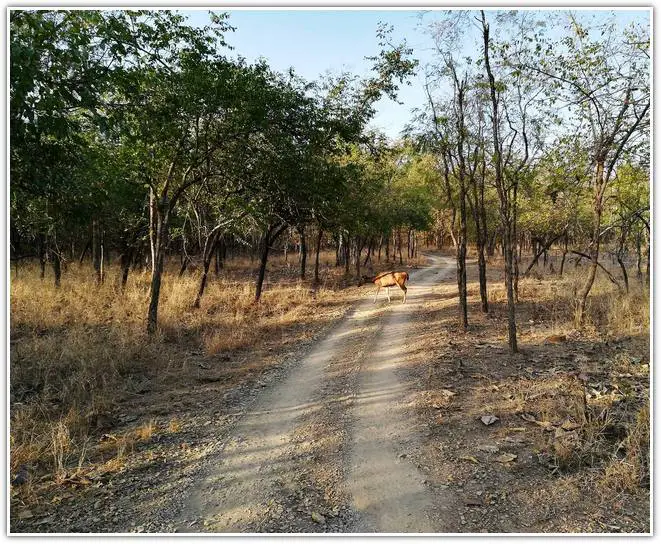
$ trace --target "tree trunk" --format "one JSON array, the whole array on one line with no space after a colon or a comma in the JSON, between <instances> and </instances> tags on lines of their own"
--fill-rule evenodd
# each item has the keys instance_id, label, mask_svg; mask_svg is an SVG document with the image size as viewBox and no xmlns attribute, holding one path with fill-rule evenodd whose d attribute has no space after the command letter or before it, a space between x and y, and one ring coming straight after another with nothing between
<instances>
[{"instance_id":1,"label":"tree trunk","mask_svg":"<svg viewBox=\"0 0 661 544\"><path fill-rule=\"evenodd\" d=\"M629 284L627 270L620 253L618 252L617 257L616 255L617 260L622 272L623 281L625 286L625 290L628 294L629 290Z\"/></svg>"},{"instance_id":2,"label":"tree trunk","mask_svg":"<svg viewBox=\"0 0 661 544\"><path fill-rule=\"evenodd\" d=\"M120 257L120 266L122 271L121 280L121 290L124 291L127 283L129 273L133 255L133 250L127 247Z\"/></svg>"},{"instance_id":3,"label":"tree trunk","mask_svg":"<svg viewBox=\"0 0 661 544\"><path fill-rule=\"evenodd\" d=\"M576 326L578 327L582 325L584 321L585 309L587 300L595 279L598 266L600 236L603 194L605 184L604 175L604 159L598 159L596 164L594 189L593 212L593 227L590 250L589 254L591 261L586 281L578 296L578 302L576 316Z\"/></svg>"},{"instance_id":4,"label":"tree trunk","mask_svg":"<svg viewBox=\"0 0 661 544\"><path fill-rule=\"evenodd\" d=\"M285 229L288 225L284 224L276 228L272 226L269 226L264 234L261 246L260 263L256 285L255 298L255 302L259 301L262 293L269 250L271 245Z\"/></svg>"},{"instance_id":5,"label":"tree trunk","mask_svg":"<svg viewBox=\"0 0 661 544\"><path fill-rule=\"evenodd\" d=\"M318 285L319 281L319 266L320 252L323 234L323 229L319 226L315 253L315 257L314 280L314 286Z\"/></svg>"},{"instance_id":6,"label":"tree trunk","mask_svg":"<svg viewBox=\"0 0 661 544\"><path fill-rule=\"evenodd\" d=\"M524 272L523 274L524 278L530 271L538 262L540 256L545 255L549 247L558 239L564 235L562 234L552 238L547 242L541 244L541 249L537 249L533 259ZM536 248L538 247L536 239L533 243L533 247ZM564 254L563 256L563 264L564 262ZM566 243L565 246L566 249Z\"/></svg>"},{"instance_id":7,"label":"tree trunk","mask_svg":"<svg viewBox=\"0 0 661 544\"><path fill-rule=\"evenodd\" d=\"M55 287L59 288L61 284L61 259L58 249L51 249L52 263L54 274L54 283Z\"/></svg>"},{"instance_id":8,"label":"tree trunk","mask_svg":"<svg viewBox=\"0 0 661 544\"><path fill-rule=\"evenodd\" d=\"M153 196L153 191L150 191L151 199L152 222L150 230L150 243L152 254L152 275L150 287L150 301L147 318L147 333L151 336L156 332L157 328L158 308L160 297L160 290L164 265L164 260L168 238L168 233L169 221L171 210L171 202L165 197L161 198L159 203Z\"/></svg>"},{"instance_id":9,"label":"tree trunk","mask_svg":"<svg viewBox=\"0 0 661 544\"><path fill-rule=\"evenodd\" d=\"M82 251L79 257L79 265L82 265L83 262L88 250L89 250L92 242L92 241L90 237L86 242Z\"/></svg>"},{"instance_id":10,"label":"tree trunk","mask_svg":"<svg viewBox=\"0 0 661 544\"><path fill-rule=\"evenodd\" d=\"M156 247L155 247L157 236L157 229L158 213L156 197L152 188L150 186L149 195L149 229L150 251L152 274L152 279L156 270ZM160 279L159 281L159 287L160 285Z\"/></svg>"},{"instance_id":11,"label":"tree trunk","mask_svg":"<svg viewBox=\"0 0 661 544\"><path fill-rule=\"evenodd\" d=\"M260 264L259 263L258 275L256 285L255 298L255 302L259 301L262 293L263 285L267 263L269 248L269 236L271 231L271 227L269 227L264 234L261 245Z\"/></svg>"},{"instance_id":12,"label":"tree trunk","mask_svg":"<svg viewBox=\"0 0 661 544\"><path fill-rule=\"evenodd\" d=\"M45 277L45 272L47 252L47 246L45 237L42 233L39 238L40 241L39 246L39 251L40 273L40 278L42 281Z\"/></svg>"},{"instance_id":13,"label":"tree trunk","mask_svg":"<svg viewBox=\"0 0 661 544\"><path fill-rule=\"evenodd\" d=\"M303 226L298 228L299 233L300 237L300 279L303 280L305 279L306 272L307 248L305 230L305 226Z\"/></svg>"},{"instance_id":14,"label":"tree trunk","mask_svg":"<svg viewBox=\"0 0 661 544\"><path fill-rule=\"evenodd\" d=\"M350 242L351 238L348 233L344 236L345 241L344 246L344 251L343 256L344 254L345 276L347 277L349 276L350 266Z\"/></svg>"},{"instance_id":15,"label":"tree trunk","mask_svg":"<svg viewBox=\"0 0 661 544\"><path fill-rule=\"evenodd\" d=\"M503 162L499 128L498 102L495 79L492 72L489 57L489 28L484 11L481 10L484 48L484 63L488 78L492 110L491 116L493 145L494 149L493 158L495 169L495 184L499 195L501 222L503 230L502 237L505 262L505 270L508 305L508 342L511 353L516 353L518 349L516 334L515 303L513 276L514 257L513 238L515 231L512 227L511 205L509 191L505 184L503 177Z\"/></svg>"},{"instance_id":16,"label":"tree trunk","mask_svg":"<svg viewBox=\"0 0 661 544\"><path fill-rule=\"evenodd\" d=\"M636 265L636 271L637 279L642 282L643 276L641 266L642 261L641 240L641 231L638 231L636 237L636 250L637 254Z\"/></svg>"},{"instance_id":17,"label":"tree trunk","mask_svg":"<svg viewBox=\"0 0 661 544\"><path fill-rule=\"evenodd\" d=\"M367 250L367 253L363 266L366 267L369 261L371 264L371 256L374 242L373 237L370 237Z\"/></svg>"},{"instance_id":18,"label":"tree trunk","mask_svg":"<svg viewBox=\"0 0 661 544\"><path fill-rule=\"evenodd\" d=\"M386 264L389 264L390 260L390 256L389 252L390 248L390 233L388 233L385 240L386 244L385 251L385 260Z\"/></svg>"},{"instance_id":19,"label":"tree trunk","mask_svg":"<svg viewBox=\"0 0 661 544\"><path fill-rule=\"evenodd\" d=\"M616 258L619 265L621 269L626 293L630 292L629 291L629 283L628 276L624 260L626 238L628 233L628 228L623 223L621 230L618 250L616 254Z\"/></svg>"},{"instance_id":20,"label":"tree trunk","mask_svg":"<svg viewBox=\"0 0 661 544\"><path fill-rule=\"evenodd\" d=\"M398 228L397 235L398 236L397 240L397 244L399 252L399 264L403 266L402 249L402 245L401 228Z\"/></svg>"},{"instance_id":21,"label":"tree trunk","mask_svg":"<svg viewBox=\"0 0 661 544\"><path fill-rule=\"evenodd\" d=\"M204 293L208 277L208 273L213 256L216 255L216 264L218 261L218 255L217 248L220 236L220 226L216 226L209 234L205 242L203 253L203 268L198 291L193 306L195 308L199 308L201 303L201 299Z\"/></svg>"},{"instance_id":22,"label":"tree trunk","mask_svg":"<svg viewBox=\"0 0 661 544\"><path fill-rule=\"evenodd\" d=\"M459 296L461 325L464 330L468 329L467 306L467 280L466 265L467 243L466 199L464 182L462 178L459 185L463 185L460 189L459 201L460 211L460 227L458 235L457 254L457 277Z\"/></svg>"},{"instance_id":23,"label":"tree trunk","mask_svg":"<svg viewBox=\"0 0 661 544\"><path fill-rule=\"evenodd\" d=\"M92 252L93 266L95 273L96 283L99 284L101 283L101 275L100 254L101 256L100 244L99 223L97 219L92 220Z\"/></svg>"},{"instance_id":24,"label":"tree trunk","mask_svg":"<svg viewBox=\"0 0 661 544\"><path fill-rule=\"evenodd\" d=\"M356 276L359 286L362 285L362 280L360 271L361 269L361 255L364 242L362 236L357 236L355 242L355 256Z\"/></svg>"},{"instance_id":25,"label":"tree trunk","mask_svg":"<svg viewBox=\"0 0 661 544\"><path fill-rule=\"evenodd\" d=\"M100 250L100 259L99 276L100 284L104 283L105 277L105 231L101 231Z\"/></svg>"},{"instance_id":26,"label":"tree trunk","mask_svg":"<svg viewBox=\"0 0 661 544\"><path fill-rule=\"evenodd\" d=\"M562 277L564 268L565 261L568 250L567 251L568 243L568 236L566 233L564 239L564 244L563 249L562 258L559 271L559 276Z\"/></svg>"}]
</instances>

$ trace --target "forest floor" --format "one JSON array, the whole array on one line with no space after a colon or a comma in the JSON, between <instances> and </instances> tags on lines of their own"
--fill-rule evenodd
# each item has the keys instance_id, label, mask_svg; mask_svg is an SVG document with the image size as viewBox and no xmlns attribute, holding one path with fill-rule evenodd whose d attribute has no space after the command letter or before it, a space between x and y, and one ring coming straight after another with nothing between
<instances>
[{"instance_id":1,"label":"forest floor","mask_svg":"<svg viewBox=\"0 0 661 544\"><path fill-rule=\"evenodd\" d=\"M83 463L55 483L48 476L11 489L11 532L250 533L285 532L488 533L649 532L649 334L633 321L627 329L613 332L598 323L579 332L570 327L561 287L545 276L521 280L518 313L520 353L511 356L507 348L506 310L499 270L490 271L490 313L480 313L475 262L469 264L469 330L465 332L458 327L455 264L451 254L429 253L426 267L412 270L406 305L397 289L373 302L373 287L354 288L321 319L288 342L286 329L275 344L238 350L229 357L188 353L190 381L175 387L170 382L138 390L122 402L110 429L98 429L94 448L114 452L102 463Z\"/></svg>"}]
</instances>

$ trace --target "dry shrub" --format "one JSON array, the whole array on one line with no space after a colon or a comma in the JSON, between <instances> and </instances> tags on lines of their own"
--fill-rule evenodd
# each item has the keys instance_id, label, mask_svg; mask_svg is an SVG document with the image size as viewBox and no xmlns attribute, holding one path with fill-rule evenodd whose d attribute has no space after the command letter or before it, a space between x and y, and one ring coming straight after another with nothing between
<instances>
[{"instance_id":1,"label":"dry shrub","mask_svg":"<svg viewBox=\"0 0 661 544\"><path fill-rule=\"evenodd\" d=\"M632 273L629 283L629 293L617 288L602 271L598 270L596 278L587 301L583 327L584 332L596 334L607 334L617 337L649 334L650 316L650 297L649 286L637 280ZM519 278L519 300L531 305L531 319L548 321L557 333L574 329L578 304L577 294L584 285L588 267L582 266L577 268L566 264L562 277L541 267L533 268L529 276ZM488 286L490 302L507 304L506 292L503 283L491 281ZM619 280L619 268L611 271Z\"/></svg>"},{"instance_id":2,"label":"dry shrub","mask_svg":"<svg viewBox=\"0 0 661 544\"><path fill-rule=\"evenodd\" d=\"M603 475L599 481L599 486L607 492L612 491L618 492L622 491L633 492L640 487L649 484L650 474L650 419L649 402L639 410L635 421L628 430L626 438L620 443L609 464L605 467Z\"/></svg>"},{"instance_id":3,"label":"dry shrub","mask_svg":"<svg viewBox=\"0 0 661 544\"><path fill-rule=\"evenodd\" d=\"M309 326L322 324L334 310L364 292L352 287L339 294L335 290L345 282L342 268L324 267L321 271L322 286L312 294L308 283L299 281L296 256L290 254L288 263L278 254L271 259L261 303L254 304L254 272L257 263L244 258L227 261L220 277L211 276L200 309L192 308L199 281L199 272L188 272L179 277L177 264L172 262L163 277L159 310L159 332L150 339L146 333L146 316L149 297L150 273L131 271L126 288L122 290L119 284L121 272L118 266L107 266L106 282L97 286L91 266L70 265L62 277L61 288L55 288L50 275L40 281L38 264L23 265L12 279L10 287L10 417L11 469L13 474L24 463L37 472L64 471L68 464L78 463L90 435L101 434L113 426L112 415L137 386L153 384L180 384L189 379L186 365L191 356L200 358L200 349L208 357L294 340ZM119 466L133 439L125 437L112 445L113 462ZM335 253L322 253L321 263L334 263Z\"/></svg>"}]
</instances>

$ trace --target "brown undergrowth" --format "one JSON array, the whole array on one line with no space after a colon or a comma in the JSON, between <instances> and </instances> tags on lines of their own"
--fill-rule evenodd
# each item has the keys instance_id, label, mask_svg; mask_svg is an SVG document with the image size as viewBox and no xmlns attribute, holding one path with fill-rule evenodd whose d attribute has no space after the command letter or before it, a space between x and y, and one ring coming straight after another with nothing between
<instances>
[{"instance_id":1,"label":"brown undergrowth","mask_svg":"<svg viewBox=\"0 0 661 544\"><path fill-rule=\"evenodd\" d=\"M488 264L490 314L480 313L477 269L474 261L468 267L469 295L469 331L460 330L456 286L449 282L437 288L421 322L415 347L426 352L429 367L411 370L418 373L424 391L420 405L432 428L424 462L432 466L437 485L461 485L460 489L485 496L499 495L500 500L466 508L465 530L556 532L644 532L649 530L650 428L649 399L650 380L649 323L649 288L633 277L629 293L619 290L600 271L589 299L585 325L577 330L574 325L575 293L585 280L586 267L567 263L562 277L558 276L559 262L534 268L529 277L520 279L517 321L520 354L510 354L507 347L507 308L501 261L494 259ZM486 427L480 417L491 414L499 418L495 424ZM470 494L467 504L475 502Z\"/></svg>"},{"instance_id":2,"label":"brown undergrowth","mask_svg":"<svg viewBox=\"0 0 661 544\"><path fill-rule=\"evenodd\" d=\"M166 435L179 432L182 425L170 405L169 423L159 426L152 421L140 421L129 413L136 398L147 404L164 391L180 391L182 396L206 383L218 383L228 390L243 383L253 382L278 359L272 356L313 335L338 318L348 306L364 295L366 287L357 287L355 279L344 276L344 269L333 266L335 254L323 253L319 287L313 289L309 280L300 281L296 254L286 259L276 254L270 261L265 289L259 304L254 303L254 271L257 263L246 259L228 260L217 278L212 272L200 309L192 308L200 273L193 267L179 278L177 262L171 263L164 276L159 311L159 329L154 338L147 337L145 321L149 294L149 273L132 270L125 291L119 287L119 268L108 266L106 281L97 287L90 265L69 264L59 289L53 286L51 277L41 281L37 264L24 265L12 272L10 298L10 468L12 476L23 470L29 474L29 483L14 487L24 504L38 499L33 492L35 484L70 482L80 478L92 466L101 471L120 470L127 455L157 434ZM374 271L381 271L394 265L374 263ZM424 263L423 257L410 262L413 267Z\"/></svg>"}]
</instances>

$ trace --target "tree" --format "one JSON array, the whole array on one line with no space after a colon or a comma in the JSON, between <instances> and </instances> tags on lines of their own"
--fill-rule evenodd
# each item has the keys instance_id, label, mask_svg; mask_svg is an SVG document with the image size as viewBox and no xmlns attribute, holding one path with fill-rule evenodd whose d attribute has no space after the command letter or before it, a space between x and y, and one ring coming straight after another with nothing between
<instances>
[{"instance_id":1,"label":"tree","mask_svg":"<svg viewBox=\"0 0 661 544\"><path fill-rule=\"evenodd\" d=\"M648 141L650 97L648 76L649 58L649 29L633 26L618 34L615 24L610 21L591 28L581 23L571 11L567 16L570 33L561 39L554 41L538 36L534 47L538 55L535 63L521 63L520 69L544 76L554 94L552 102L560 101L567 105L573 116L572 131L586 135L592 169L592 202L593 215L589 251L591 264L587 278L578 295L576 322L579 326L584 320L586 302L593 285L599 263L599 254L605 194L618 166L626 156Z\"/></svg>"}]
</instances>

